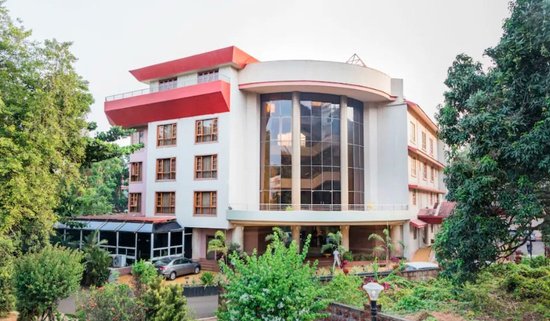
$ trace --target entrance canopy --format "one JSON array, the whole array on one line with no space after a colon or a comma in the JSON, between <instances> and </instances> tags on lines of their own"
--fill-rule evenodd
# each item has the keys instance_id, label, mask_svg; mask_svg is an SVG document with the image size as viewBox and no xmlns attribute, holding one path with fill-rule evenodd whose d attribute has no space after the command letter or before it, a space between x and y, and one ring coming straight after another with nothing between
<instances>
[{"instance_id":1,"label":"entrance canopy","mask_svg":"<svg viewBox=\"0 0 550 321\"><path fill-rule=\"evenodd\" d=\"M56 223L55 228L60 229L69 228L67 229L83 230L121 232L146 233L163 233L179 231L183 230L183 227L177 222L175 217L171 216L159 217L146 217L121 214L117 214L115 215L85 216L77 217L72 220L73 224Z\"/></svg>"}]
</instances>

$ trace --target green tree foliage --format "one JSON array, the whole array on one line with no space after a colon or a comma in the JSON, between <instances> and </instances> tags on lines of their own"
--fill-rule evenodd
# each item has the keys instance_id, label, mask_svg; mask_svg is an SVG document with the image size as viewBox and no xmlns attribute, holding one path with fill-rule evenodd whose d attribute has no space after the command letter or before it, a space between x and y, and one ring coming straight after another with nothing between
<instances>
[{"instance_id":1,"label":"green tree foliage","mask_svg":"<svg viewBox=\"0 0 550 321\"><path fill-rule=\"evenodd\" d=\"M187 301L182 292L183 290L180 285L170 285L162 286L162 277L157 277L148 284L147 289L142 296L141 299L146 312L146 320L155 321L185 321L192 320L187 309Z\"/></svg>"},{"instance_id":2,"label":"green tree foliage","mask_svg":"<svg viewBox=\"0 0 550 321\"><path fill-rule=\"evenodd\" d=\"M309 236L301 253L298 252L298 245L293 241L288 248L279 238L278 234L274 234L272 241L267 247L266 252L259 257L255 252L249 256L244 253L242 258L236 253L230 254L229 259L231 266L222 263L221 267L226 281L223 285L225 292L222 296L226 306L218 311L218 319L222 321L288 320L298 320L305 321L318 319L323 316L321 312L327 307L327 301L322 299L322 288L315 277L316 264L304 263L309 245Z\"/></svg>"},{"instance_id":3,"label":"green tree foliage","mask_svg":"<svg viewBox=\"0 0 550 321\"><path fill-rule=\"evenodd\" d=\"M133 283L136 294L139 297L145 292L148 286L156 281L156 279L160 277L158 274L156 269L152 263L144 260L140 260L132 265L131 271L133 278Z\"/></svg>"},{"instance_id":4,"label":"green tree foliage","mask_svg":"<svg viewBox=\"0 0 550 321\"><path fill-rule=\"evenodd\" d=\"M82 320L95 321L117 320L118 321L145 321L145 312L142 304L136 300L131 288L127 285L123 284L112 283L106 285L102 288L91 288L89 292L81 292L78 302L77 314Z\"/></svg>"},{"instance_id":5,"label":"green tree foliage","mask_svg":"<svg viewBox=\"0 0 550 321\"><path fill-rule=\"evenodd\" d=\"M13 262L13 256L14 248L12 242L7 238L0 235L0 318L7 315L13 308L15 302L14 298L13 291L11 284L12 280Z\"/></svg>"},{"instance_id":6,"label":"green tree foliage","mask_svg":"<svg viewBox=\"0 0 550 321\"><path fill-rule=\"evenodd\" d=\"M321 253L326 253L326 252L330 253L334 251L336 249L338 249L339 253L343 254L346 250L342 245L342 237L343 237L340 231L335 232L337 233L328 233L327 238L328 236L328 242L321 247Z\"/></svg>"},{"instance_id":7,"label":"green tree foliage","mask_svg":"<svg viewBox=\"0 0 550 321\"><path fill-rule=\"evenodd\" d=\"M214 252L216 256L220 253L224 259L227 256L229 245L226 239L226 235L225 235L224 231L217 230L215 233L214 238L208 242L208 250L207 248L208 253Z\"/></svg>"},{"instance_id":8,"label":"green tree foliage","mask_svg":"<svg viewBox=\"0 0 550 321\"><path fill-rule=\"evenodd\" d=\"M550 203L550 21L550 2L543 0L517 0L511 4L511 17L504 22L504 33L497 47L487 49L485 53L495 64L485 71L481 64L466 55L459 55L449 70L445 83L449 89L445 94L445 103L436 115L441 127L440 138L449 146L448 159L450 164L446 169L446 181L449 192L448 199L459 202L453 214L446 222L437 237L435 246L438 259L447 272L456 276L459 281L470 279L486 264L509 255L524 243L533 230L548 226Z\"/></svg>"},{"instance_id":9,"label":"green tree foliage","mask_svg":"<svg viewBox=\"0 0 550 321\"><path fill-rule=\"evenodd\" d=\"M354 306L359 308L363 308L364 304L369 301L367 293L362 289L363 281L359 276L352 275L348 275L341 273L339 273L334 275L333 279L324 287L324 297L333 302Z\"/></svg>"},{"instance_id":10,"label":"green tree foliage","mask_svg":"<svg viewBox=\"0 0 550 321\"><path fill-rule=\"evenodd\" d=\"M71 294L78 291L83 271L83 267L81 263L82 257L81 253L76 250L53 246L48 245L39 252L29 253L19 258L16 262L14 277L17 301L17 308L20 321L49 320L51 321L56 320L57 307L60 300L66 298Z\"/></svg>"},{"instance_id":11,"label":"green tree foliage","mask_svg":"<svg viewBox=\"0 0 550 321\"><path fill-rule=\"evenodd\" d=\"M107 242L104 240L98 241L98 231L89 234L85 239L84 245L82 249L83 255L84 269L85 267L82 284L86 286L96 286L100 287L104 285L109 278L110 272L109 268L111 264L112 259L108 251L107 251L100 247Z\"/></svg>"}]
</instances>

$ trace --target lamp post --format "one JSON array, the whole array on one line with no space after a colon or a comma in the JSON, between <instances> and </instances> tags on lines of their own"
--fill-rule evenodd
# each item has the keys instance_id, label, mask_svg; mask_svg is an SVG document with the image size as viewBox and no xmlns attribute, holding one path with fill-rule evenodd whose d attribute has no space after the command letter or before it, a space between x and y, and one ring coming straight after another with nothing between
<instances>
[{"instance_id":1,"label":"lamp post","mask_svg":"<svg viewBox=\"0 0 550 321\"><path fill-rule=\"evenodd\" d=\"M377 319L377 307L376 302L379 296L379 295L384 288L383 286L378 283L372 282L370 282L363 286L363 288L367 293L370 299L371 305L371 316L372 321L376 321Z\"/></svg>"}]
</instances>

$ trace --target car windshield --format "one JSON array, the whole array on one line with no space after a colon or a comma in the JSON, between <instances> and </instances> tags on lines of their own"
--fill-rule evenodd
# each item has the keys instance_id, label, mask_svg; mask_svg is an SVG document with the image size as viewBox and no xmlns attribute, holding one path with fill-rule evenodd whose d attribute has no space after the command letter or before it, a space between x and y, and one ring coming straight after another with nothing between
<instances>
[{"instance_id":1,"label":"car windshield","mask_svg":"<svg viewBox=\"0 0 550 321\"><path fill-rule=\"evenodd\" d=\"M164 258L159 260L154 263L155 266L160 266L169 264L172 260L173 259L168 258Z\"/></svg>"}]
</instances>

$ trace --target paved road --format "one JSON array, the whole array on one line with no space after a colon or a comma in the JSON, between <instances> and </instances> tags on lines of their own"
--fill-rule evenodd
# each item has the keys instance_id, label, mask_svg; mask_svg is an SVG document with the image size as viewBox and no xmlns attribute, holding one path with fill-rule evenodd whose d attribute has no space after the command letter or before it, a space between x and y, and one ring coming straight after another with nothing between
<instances>
[{"instance_id":1,"label":"paved road","mask_svg":"<svg viewBox=\"0 0 550 321\"><path fill-rule=\"evenodd\" d=\"M191 313L193 317L198 318L203 318L210 317L214 316L217 308L218 302L218 297L216 294L215 296L193 297L187 298L188 306ZM59 307L59 311L63 313L67 313L72 314L75 312L75 295L73 295L68 298L60 302Z\"/></svg>"}]
</instances>

